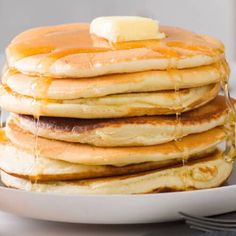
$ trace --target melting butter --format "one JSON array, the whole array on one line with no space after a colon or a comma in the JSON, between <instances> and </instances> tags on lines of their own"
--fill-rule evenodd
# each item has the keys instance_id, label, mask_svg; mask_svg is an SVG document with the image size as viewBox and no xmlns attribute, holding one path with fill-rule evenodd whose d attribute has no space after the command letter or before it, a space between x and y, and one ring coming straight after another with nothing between
<instances>
[{"instance_id":1,"label":"melting butter","mask_svg":"<svg viewBox=\"0 0 236 236\"><path fill-rule=\"evenodd\" d=\"M110 42L116 43L119 42L133 41L153 39L161 39L165 37L165 34L159 31L159 22L150 18L141 17L135 16L110 16L108 17L100 17L96 18L91 22L90 27L90 33L95 35L106 39Z\"/></svg>"}]
</instances>

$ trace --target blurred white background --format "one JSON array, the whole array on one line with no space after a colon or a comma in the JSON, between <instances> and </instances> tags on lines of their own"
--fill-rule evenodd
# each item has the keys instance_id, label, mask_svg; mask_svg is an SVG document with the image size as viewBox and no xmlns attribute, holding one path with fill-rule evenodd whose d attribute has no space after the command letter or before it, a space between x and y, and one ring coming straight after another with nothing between
<instances>
[{"instance_id":1,"label":"blurred white background","mask_svg":"<svg viewBox=\"0 0 236 236\"><path fill-rule=\"evenodd\" d=\"M37 26L57 24L72 22L81 22L90 21L97 16L110 15L136 15L147 16L158 19L163 24L167 24L185 27L197 32L211 35L220 39L225 43L227 50L227 56L231 61L236 59L236 0L145 0L58 0L0 0L0 28L1 32L0 43L0 52L2 52L11 39L17 34L26 29Z\"/></svg>"}]
</instances>

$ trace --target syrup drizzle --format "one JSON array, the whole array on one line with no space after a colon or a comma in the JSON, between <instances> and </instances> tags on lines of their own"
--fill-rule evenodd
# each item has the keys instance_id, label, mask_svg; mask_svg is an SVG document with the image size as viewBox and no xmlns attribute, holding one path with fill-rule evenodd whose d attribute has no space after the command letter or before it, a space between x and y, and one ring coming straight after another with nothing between
<instances>
[{"instance_id":1,"label":"syrup drizzle","mask_svg":"<svg viewBox=\"0 0 236 236\"><path fill-rule=\"evenodd\" d=\"M1 106L0 109L0 129L3 129L4 128L3 115L3 110Z\"/></svg>"},{"instance_id":2,"label":"syrup drizzle","mask_svg":"<svg viewBox=\"0 0 236 236\"><path fill-rule=\"evenodd\" d=\"M223 156L226 161L230 162L234 161L236 155L235 136L236 113L236 110L234 105L231 100L229 88L229 84L228 84L230 72L229 67L226 61L227 60L223 60L217 64L218 67L221 74L221 85L224 95L226 104L228 108L228 112L224 123L224 128L226 136L225 147L225 149L223 153ZM225 70L228 73L224 73Z\"/></svg>"},{"instance_id":3,"label":"syrup drizzle","mask_svg":"<svg viewBox=\"0 0 236 236\"><path fill-rule=\"evenodd\" d=\"M0 108L0 129L4 128L3 127L3 110L1 106ZM2 82L2 74L1 76L1 84Z\"/></svg>"},{"instance_id":4,"label":"syrup drizzle","mask_svg":"<svg viewBox=\"0 0 236 236\"><path fill-rule=\"evenodd\" d=\"M176 107L177 107L175 115L175 126L174 137L175 135L174 142L177 149L181 153L182 165L184 168L188 168L187 167L186 163L189 157L188 148L183 146L182 138L183 136L183 124L181 118L181 112L178 111L181 111L183 108L183 103L181 93L181 88L180 90L182 79L180 76L176 76L175 70L168 68L167 70L169 75L173 81L174 83L174 87L176 103ZM186 180L186 176L184 173L184 176L182 176L183 183L185 187L184 187L185 189L187 185Z\"/></svg>"},{"instance_id":5,"label":"syrup drizzle","mask_svg":"<svg viewBox=\"0 0 236 236\"><path fill-rule=\"evenodd\" d=\"M34 93L34 99L39 98L45 98L43 99L47 98L47 93L49 88L51 84L53 79L48 77L40 77L40 80L34 81L31 85L31 90L33 95Z\"/></svg>"},{"instance_id":6,"label":"syrup drizzle","mask_svg":"<svg viewBox=\"0 0 236 236\"><path fill-rule=\"evenodd\" d=\"M46 96L51 80L52 79L43 78L47 80L47 83L41 82L41 80L37 80L36 82L32 83L31 88L33 92L34 90L34 96L32 101L32 105L34 112L34 125L35 123L34 132L34 168L36 175L35 179L34 180L36 183L38 180L38 173L40 173L40 168L37 163L41 163L38 160L40 152L39 145L38 146L39 132L39 125L42 106L37 102L37 95L42 96ZM46 99L45 102L47 102Z\"/></svg>"},{"instance_id":7,"label":"syrup drizzle","mask_svg":"<svg viewBox=\"0 0 236 236\"><path fill-rule=\"evenodd\" d=\"M183 134L183 125L181 119L181 115L183 115L179 112L176 112L175 117L176 115L176 123L175 136L176 138L174 139L175 143L176 146L181 153L182 162L182 166L186 169L186 164L188 157L186 154L187 154L185 151L185 146L184 148L182 140ZM175 81L175 93L177 96L178 109L182 109L183 105L183 103L180 94L180 81ZM184 175L183 178L184 188L186 188L186 175ZM187 170L183 171L186 172L186 171Z\"/></svg>"},{"instance_id":8,"label":"syrup drizzle","mask_svg":"<svg viewBox=\"0 0 236 236\"><path fill-rule=\"evenodd\" d=\"M0 127L2 130L3 126L3 111L1 107L0 109Z\"/></svg>"},{"instance_id":9,"label":"syrup drizzle","mask_svg":"<svg viewBox=\"0 0 236 236\"><path fill-rule=\"evenodd\" d=\"M4 87L4 83L3 78L6 77L5 74L7 75L9 72L9 70L7 64L6 62L5 64L2 71L1 76L1 85L2 83ZM2 107L0 107L0 129L3 129L5 126L4 115L4 111Z\"/></svg>"},{"instance_id":10,"label":"syrup drizzle","mask_svg":"<svg viewBox=\"0 0 236 236\"><path fill-rule=\"evenodd\" d=\"M35 113L33 117L34 117L34 133L33 131L34 137L34 145L33 149L34 153L34 162L32 168L32 172L36 169L39 155L38 142L38 133L39 121L39 117L40 117L38 113L38 110L37 113ZM37 102L36 98L33 98L32 103L32 107L34 108L36 107L37 109ZM36 177L35 182L37 182L37 178Z\"/></svg>"}]
</instances>

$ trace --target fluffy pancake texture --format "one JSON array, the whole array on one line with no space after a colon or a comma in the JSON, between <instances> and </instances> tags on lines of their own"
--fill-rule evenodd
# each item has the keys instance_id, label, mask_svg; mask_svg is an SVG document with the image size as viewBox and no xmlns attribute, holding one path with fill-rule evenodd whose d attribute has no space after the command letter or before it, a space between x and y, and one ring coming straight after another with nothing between
<instances>
[{"instance_id":1,"label":"fluffy pancake texture","mask_svg":"<svg viewBox=\"0 0 236 236\"><path fill-rule=\"evenodd\" d=\"M170 90L199 87L219 82L222 77L226 76L228 70L221 68L214 64L214 65L205 66L196 68L192 68L180 70L158 71L148 71L135 73L117 74L88 78L68 78L60 79L38 76L31 76L17 72L13 72L8 69L3 74L2 79L3 83L16 93L27 96L42 99L59 99L59 100L95 97L101 97L113 94L118 94L144 92L149 92L165 90Z\"/></svg>"},{"instance_id":2,"label":"fluffy pancake texture","mask_svg":"<svg viewBox=\"0 0 236 236\"><path fill-rule=\"evenodd\" d=\"M15 121L21 128L45 138L70 142L76 142L89 144L97 146L139 146L154 145L171 141L193 133L198 133L206 131L215 127L223 125L227 117L228 109L223 96L217 96L214 100L199 108L182 114L179 121L179 126L177 126L176 115L166 116L157 116L137 117L113 119L95 119L91 120L83 119L76 119L52 117L41 117L37 123L32 116L20 115L14 117ZM231 101L236 105L236 100Z\"/></svg>"},{"instance_id":3,"label":"fluffy pancake texture","mask_svg":"<svg viewBox=\"0 0 236 236\"><path fill-rule=\"evenodd\" d=\"M0 169L9 174L19 177L28 179L32 181L44 181L67 180L72 180L102 177L108 177L120 175L138 173L166 167L168 167L183 163L182 162L182 158L178 158L174 159L158 161L154 162L147 162L139 164L133 164L120 167L117 167L109 165L96 165L98 166L76 164L68 162L52 159L46 158L41 156L37 156L26 151L22 147L21 149L16 147L8 140L4 141L6 142L0 141ZM197 159L202 158L214 152L214 149L208 151L199 155L188 157L188 161Z\"/></svg>"},{"instance_id":4,"label":"fluffy pancake texture","mask_svg":"<svg viewBox=\"0 0 236 236\"><path fill-rule=\"evenodd\" d=\"M208 36L196 34L183 29L167 26L163 26L159 29L168 36L160 40L133 41L115 44L112 44L105 40L89 34L89 24L69 24L38 28L29 30L22 33L12 40L6 51L8 66L26 74L39 74L54 77L89 77L107 74L122 73L152 70L164 70L170 68L188 68L212 64L218 61L224 57L224 47L222 43L215 39Z\"/></svg>"},{"instance_id":5,"label":"fluffy pancake texture","mask_svg":"<svg viewBox=\"0 0 236 236\"><path fill-rule=\"evenodd\" d=\"M96 118L106 118L121 117L138 116L164 114L174 114L177 112L184 112L198 107L210 101L216 97L219 91L219 83L198 87L176 91L172 91L170 90L166 91L143 93L136 93L112 95L96 98L73 99L69 100L48 100L36 99L14 93L8 88L4 86L0 86L0 104L2 108L8 111L21 114L26 114L38 116L66 117L91 119Z\"/></svg>"},{"instance_id":6,"label":"fluffy pancake texture","mask_svg":"<svg viewBox=\"0 0 236 236\"><path fill-rule=\"evenodd\" d=\"M211 151L221 142L225 139L225 133L223 127L218 127L205 132L186 136L181 140L152 146L140 147L118 147L108 148L96 147L88 145L75 143L71 143L47 139L39 137L37 139L37 152L38 154L48 158L86 165L107 165L122 166L137 163L141 163L153 161L159 161L183 158L204 153ZM19 127L12 117L7 121L6 131L6 135L13 144L19 148L25 147L23 148L31 153L35 153L35 136L32 134Z\"/></svg>"},{"instance_id":7,"label":"fluffy pancake texture","mask_svg":"<svg viewBox=\"0 0 236 236\"><path fill-rule=\"evenodd\" d=\"M113 177L74 181L65 181L67 182L60 181L41 183L35 183L25 179L15 177L4 172L1 173L2 182L7 186L34 192L44 192L68 194L137 194L170 191L176 191L211 188L219 186L225 182L229 176L232 170L233 164L232 162L226 162L222 157L221 152L218 152L201 161L192 162L185 166L173 167L166 169L147 172L131 175Z\"/></svg>"}]
</instances>

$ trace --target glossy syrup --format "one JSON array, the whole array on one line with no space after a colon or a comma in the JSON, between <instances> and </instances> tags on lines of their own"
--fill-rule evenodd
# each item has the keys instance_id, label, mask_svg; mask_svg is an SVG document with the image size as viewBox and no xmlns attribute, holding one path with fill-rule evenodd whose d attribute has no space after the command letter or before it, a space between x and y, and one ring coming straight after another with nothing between
<instances>
[{"instance_id":1,"label":"glossy syrup","mask_svg":"<svg viewBox=\"0 0 236 236\"><path fill-rule=\"evenodd\" d=\"M5 75L9 73L9 70L7 65L6 62L2 70L0 78L1 79L1 83L4 87L4 83L3 79L5 76ZM3 129L5 125L4 118L4 111L2 107L0 107L0 127L1 131Z\"/></svg>"},{"instance_id":2,"label":"glossy syrup","mask_svg":"<svg viewBox=\"0 0 236 236\"><path fill-rule=\"evenodd\" d=\"M189 149L184 146L184 142L182 141L183 135L183 124L181 118L182 113L177 111L175 116L176 118L176 128L175 135L176 137L174 141L176 146L181 153L182 165L185 169L184 172L184 176L183 174L182 179L184 186L185 189L187 185L186 180L186 176L185 174L187 170L187 166L186 164L189 157L187 150ZM178 106L182 111L183 107L183 104L180 93L181 92L180 87L180 82L182 81L176 81L175 86L175 92L177 96L178 102Z\"/></svg>"},{"instance_id":3,"label":"glossy syrup","mask_svg":"<svg viewBox=\"0 0 236 236\"><path fill-rule=\"evenodd\" d=\"M3 114L3 110L1 106L0 109L0 129L2 130L4 127L3 117L4 115Z\"/></svg>"},{"instance_id":4,"label":"glossy syrup","mask_svg":"<svg viewBox=\"0 0 236 236\"><path fill-rule=\"evenodd\" d=\"M174 83L174 89L175 93L176 105L177 109L175 115L175 125L174 138L175 136L174 142L177 149L181 154L182 164L182 165L185 169L184 174L187 170L187 166L186 163L189 157L188 148L183 145L184 143L182 142L183 132L183 124L181 118L181 113L184 108L184 105L182 99L181 93L181 89L182 77L174 70L168 69L169 75L173 81ZM185 173L182 177L182 179L184 186L187 186L186 180L186 176Z\"/></svg>"},{"instance_id":5,"label":"glossy syrup","mask_svg":"<svg viewBox=\"0 0 236 236\"><path fill-rule=\"evenodd\" d=\"M3 110L1 106L0 108L0 127L1 131L4 125L3 124ZM2 74L1 76L1 84L2 82Z\"/></svg>"},{"instance_id":6,"label":"glossy syrup","mask_svg":"<svg viewBox=\"0 0 236 236\"><path fill-rule=\"evenodd\" d=\"M37 173L37 165L40 152L38 146L38 136L39 124L39 120L40 116L37 110L36 113L34 115L34 133L33 131L34 138L33 149L34 159L34 163L31 170ZM33 109L36 108L37 108L37 100L34 98L33 97L32 104ZM36 177L35 182L37 182L37 178Z\"/></svg>"},{"instance_id":7,"label":"glossy syrup","mask_svg":"<svg viewBox=\"0 0 236 236\"><path fill-rule=\"evenodd\" d=\"M4 128L5 126L4 116L5 114L3 109L1 107L0 109L0 129Z\"/></svg>"},{"instance_id":8,"label":"glossy syrup","mask_svg":"<svg viewBox=\"0 0 236 236\"><path fill-rule=\"evenodd\" d=\"M40 117L42 113L43 106L47 103L47 99L41 100L40 104L36 98L37 96L42 97L47 97L47 94L48 88L52 80L49 78L44 77L40 77L40 79L35 81L31 86L31 90L32 90L34 95L35 95L32 100L32 107L34 111L34 133L33 131L34 137L34 171L36 175L35 179L34 180L36 183L38 180L38 175L41 171L41 167L39 165L40 161L39 160L40 151L39 144L39 127ZM47 81L42 81L42 80L46 80Z\"/></svg>"},{"instance_id":9,"label":"glossy syrup","mask_svg":"<svg viewBox=\"0 0 236 236\"><path fill-rule=\"evenodd\" d=\"M34 95L35 99L38 98L44 98L42 99L46 101L48 96L48 90L53 80L52 78L48 77L39 77L39 79L38 79L31 84L31 93Z\"/></svg>"},{"instance_id":10,"label":"glossy syrup","mask_svg":"<svg viewBox=\"0 0 236 236\"><path fill-rule=\"evenodd\" d=\"M235 138L235 133L236 115L236 111L235 106L232 101L230 96L229 85L228 83L230 71L227 63L226 60L223 60L217 64L217 66L221 74L221 86L224 94L225 100L226 103L228 108L228 112L224 123L224 129L226 137L225 148L223 155L225 160L230 162L234 161L236 155Z\"/></svg>"}]
</instances>

